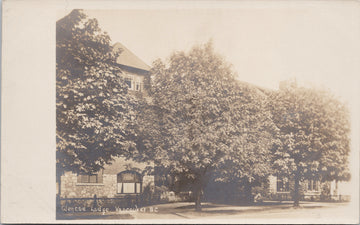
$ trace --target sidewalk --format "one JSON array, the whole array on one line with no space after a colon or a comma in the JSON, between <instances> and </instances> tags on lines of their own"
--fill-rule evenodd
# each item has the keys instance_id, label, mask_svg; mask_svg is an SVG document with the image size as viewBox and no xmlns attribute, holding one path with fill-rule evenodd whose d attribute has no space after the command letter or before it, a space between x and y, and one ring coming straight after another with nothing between
<instances>
[{"instance_id":1,"label":"sidewalk","mask_svg":"<svg viewBox=\"0 0 360 225\"><path fill-rule=\"evenodd\" d=\"M342 218L345 214L353 211L349 204L345 203L306 202L300 202L300 208L293 208L293 202L288 201L286 202L272 202L268 201L260 204L247 206L218 204L212 203L203 203L201 212L195 211L193 202L178 202L154 205L140 208L132 209L129 211L121 211L101 213L95 213L87 212L75 214L64 214L57 219L93 219L110 220L127 219L134 220L152 219L168 221L169 219L174 221L174 223L178 220L201 219L202 221L207 220L212 220L231 219L242 220L247 219L251 220L262 219L297 219L302 220L307 219L311 220L324 218L338 220Z\"/></svg>"},{"instance_id":2,"label":"sidewalk","mask_svg":"<svg viewBox=\"0 0 360 225\"><path fill-rule=\"evenodd\" d=\"M288 202L265 202L261 205L255 205L243 206L208 203L209 202L202 203L202 211L200 212L195 211L194 202L182 202L162 204L151 206L158 208L157 213L142 213L134 214L135 218L140 219L159 219L164 218L185 219L194 219L204 217L213 217L220 216L225 217L234 215L247 214L252 214L258 212L276 210L281 210L288 209L292 208L292 202L286 201ZM310 204L307 202L303 203L303 207L307 207ZM310 203L312 207L317 207L317 203Z\"/></svg>"},{"instance_id":3,"label":"sidewalk","mask_svg":"<svg viewBox=\"0 0 360 225\"><path fill-rule=\"evenodd\" d=\"M171 219L174 223L188 221L195 221L192 219L197 219L198 222L216 223L224 223L221 221L226 221L226 223L254 223L305 223L305 221L312 223L336 223L353 223L354 218L359 218L355 214L357 213L351 205L347 203L308 202L301 202L299 208L293 208L293 202L288 201L286 202L265 202L261 205L243 206L230 205L207 203L202 203L203 207L201 212L196 212L194 208L194 203L173 203L153 206L158 208L158 213L145 213L133 214L136 219L161 219L165 222Z\"/></svg>"}]
</instances>

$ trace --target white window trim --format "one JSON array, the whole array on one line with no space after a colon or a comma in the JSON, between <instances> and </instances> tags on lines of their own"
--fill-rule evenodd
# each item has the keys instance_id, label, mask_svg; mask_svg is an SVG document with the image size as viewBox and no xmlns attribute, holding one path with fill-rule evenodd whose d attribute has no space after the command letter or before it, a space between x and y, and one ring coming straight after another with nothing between
<instances>
[{"instance_id":1,"label":"white window trim","mask_svg":"<svg viewBox=\"0 0 360 225\"><path fill-rule=\"evenodd\" d=\"M129 87L129 90L135 90L134 85L135 87L134 82L135 84L134 80L134 76L130 75L126 75L125 78L125 82L128 78L129 81L130 79L131 87Z\"/></svg>"},{"instance_id":2,"label":"white window trim","mask_svg":"<svg viewBox=\"0 0 360 225\"><path fill-rule=\"evenodd\" d=\"M142 192L142 183L140 182L120 182L122 183L117 183L118 186L119 184L123 185L124 183L131 184L135 185L134 186L134 192L130 192L128 193L124 192L124 190L122 188L124 187L122 186L121 190L123 192L119 192L119 187L117 186L117 194L141 194ZM139 185L140 190L136 189L138 188Z\"/></svg>"}]
</instances>

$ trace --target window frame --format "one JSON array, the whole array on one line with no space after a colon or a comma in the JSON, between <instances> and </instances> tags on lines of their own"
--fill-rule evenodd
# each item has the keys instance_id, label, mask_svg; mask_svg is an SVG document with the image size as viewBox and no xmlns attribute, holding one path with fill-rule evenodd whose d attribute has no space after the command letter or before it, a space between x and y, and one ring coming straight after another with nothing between
<instances>
[{"instance_id":1,"label":"window frame","mask_svg":"<svg viewBox=\"0 0 360 225\"><path fill-rule=\"evenodd\" d=\"M135 91L137 91L141 92L142 90L142 82L138 81L136 81L135 84Z\"/></svg>"},{"instance_id":2,"label":"window frame","mask_svg":"<svg viewBox=\"0 0 360 225\"><path fill-rule=\"evenodd\" d=\"M285 193L290 192L290 183L288 178L287 181L283 181L286 179L282 177L277 177L276 184L276 192L283 192ZM281 187L284 190L280 190ZM281 186L279 185L280 183L281 185Z\"/></svg>"},{"instance_id":3,"label":"window frame","mask_svg":"<svg viewBox=\"0 0 360 225\"><path fill-rule=\"evenodd\" d=\"M128 86L129 90L134 90L134 84L133 86L134 80L135 79L131 76L128 76L126 77L125 78L125 82Z\"/></svg>"},{"instance_id":4,"label":"window frame","mask_svg":"<svg viewBox=\"0 0 360 225\"><path fill-rule=\"evenodd\" d=\"M314 192L320 192L321 186L320 181L317 179L311 179L307 180L307 191Z\"/></svg>"},{"instance_id":5,"label":"window frame","mask_svg":"<svg viewBox=\"0 0 360 225\"><path fill-rule=\"evenodd\" d=\"M131 171L127 170L128 171L123 171L117 174L117 191L116 189L117 194L141 194L142 192L142 178L141 174L140 174L135 171ZM134 192L124 192L124 184L132 184ZM133 175L133 179L132 180L128 179L123 179L125 178L121 176L126 174L130 174ZM119 186L120 184L120 187ZM120 192L119 190L120 189Z\"/></svg>"},{"instance_id":6,"label":"window frame","mask_svg":"<svg viewBox=\"0 0 360 225\"><path fill-rule=\"evenodd\" d=\"M102 169L97 173L92 173L88 174L84 173L81 173L77 175L77 183L80 184L102 184L103 182L102 175L103 177L103 171ZM95 177L95 182L92 182L91 178L94 177Z\"/></svg>"}]
</instances>

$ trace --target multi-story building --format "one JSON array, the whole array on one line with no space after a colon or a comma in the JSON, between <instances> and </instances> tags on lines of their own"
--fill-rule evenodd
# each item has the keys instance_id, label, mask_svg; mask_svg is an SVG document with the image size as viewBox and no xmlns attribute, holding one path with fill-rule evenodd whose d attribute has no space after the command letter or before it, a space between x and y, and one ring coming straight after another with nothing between
<instances>
[{"instance_id":1,"label":"multi-story building","mask_svg":"<svg viewBox=\"0 0 360 225\"><path fill-rule=\"evenodd\" d=\"M137 195L143 192L144 188L148 185L152 190L154 186L154 176L146 173L148 167L153 167L153 163L138 163L118 156L112 163L104 166L104 169L95 174L89 175L76 174L71 172L66 172L61 178L60 198L91 198L95 195L99 198L113 198L131 195ZM117 42L114 46L115 49L121 49L122 51L116 62L122 70L121 76L123 76L131 92L136 95L139 94L145 94L150 81L149 76L149 71L150 67L124 46Z\"/></svg>"}]
</instances>

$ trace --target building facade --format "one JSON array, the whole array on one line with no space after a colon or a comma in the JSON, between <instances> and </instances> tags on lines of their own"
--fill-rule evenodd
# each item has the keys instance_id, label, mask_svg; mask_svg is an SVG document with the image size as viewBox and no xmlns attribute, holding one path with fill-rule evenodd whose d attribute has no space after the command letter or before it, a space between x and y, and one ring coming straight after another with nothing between
<instances>
[{"instance_id":1,"label":"building facade","mask_svg":"<svg viewBox=\"0 0 360 225\"><path fill-rule=\"evenodd\" d=\"M103 169L97 173L92 175L78 174L71 172L67 172L61 177L59 198L92 198L96 195L97 198L116 198L126 196L135 196L141 194L147 186L150 191L154 189L154 176L149 172L154 166L152 162L144 163L138 163L134 161L126 159L122 157L116 157L111 164L105 165ZM125 78L125 82L129 87L130 92L135 95L146 95L146 90L150 81L149 72L150 67L124 46L120 43L117 43L113 46L115 50L120 49L121 53L116 62L122 70L121 76Z\"/></svg>"},{"instance_id":2,"label":"building facade","mask_svg":"<svg viewBox=\"0 0 360 225\"><path fill-rule=\"evenodd\" d=\"M304 180L304 181L300 183L300 187L301 195L302 200L314 200L312 201L321 200L331 200L348 201L351 194L348 187L350 182L331 181L327 181L323 182L317 179ZM269 192L272 199L277 200L292 200L292 192L294 185L294 181L285 177L279 177L271 175L268 179L269 181Z\"/></svg>"},{"instance_id":3,"label":"building facade","mask_svg":"<svg viewBox=\"0 0 360 225\"><path fill-rule=\"evenodd\" d=\"M137 163L131 160L127 160L124 158L118 157L110 164L104 166L104 169L100 170L97 174L87 175L78 174L70 172L66 172L61 178L61 189L60 198L93 198L95 194L99 198L112 198L121 197L125 195L134 195L141 194L145 187L149 186L152 190L154 187L154 176L146 174L147 167L153 167L153 163Z\"/></svg>"}]
</instances>

